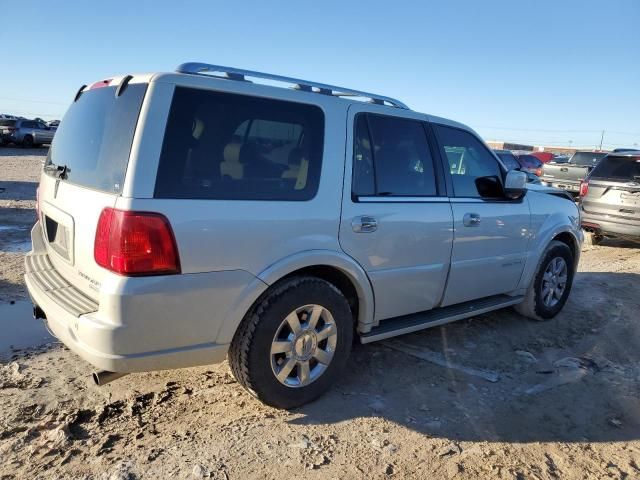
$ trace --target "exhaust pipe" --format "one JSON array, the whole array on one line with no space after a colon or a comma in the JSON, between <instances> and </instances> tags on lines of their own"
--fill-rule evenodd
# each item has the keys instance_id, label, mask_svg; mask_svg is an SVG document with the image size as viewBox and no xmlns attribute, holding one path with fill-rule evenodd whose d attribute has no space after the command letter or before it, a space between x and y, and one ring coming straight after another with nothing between
<instances>
[{"instance_id":1,"label":"exhaust pipe","mask_svg":"<svg viewBox=\"0 0 640 480\"><path fill-rule=\"evenodd\" d=\"M128 373L113 372L107 371L98 371L92 373L93 380L97 386L103 386L124 376L128 375Z\"/></svg>"}]
</instances>

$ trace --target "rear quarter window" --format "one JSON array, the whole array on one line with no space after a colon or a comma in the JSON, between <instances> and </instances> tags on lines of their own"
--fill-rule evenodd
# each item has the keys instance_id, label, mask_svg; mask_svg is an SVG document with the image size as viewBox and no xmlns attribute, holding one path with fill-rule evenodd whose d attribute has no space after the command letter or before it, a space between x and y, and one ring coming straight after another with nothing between
<instances>
[{"instance_id":1,"label":"rear quarter window","mask_svg":"<svg viewBox=\"0 0 640 480\"><path fill-rule=\"evenodd\" d=\"M324 114L319 107L299 103L181 87L176 87L172 102L164 138L155 188L155 198L239 200L281 200L304 201L314 197L318 189L322 159L324 135Z\"/></svg>"}]
</instances>

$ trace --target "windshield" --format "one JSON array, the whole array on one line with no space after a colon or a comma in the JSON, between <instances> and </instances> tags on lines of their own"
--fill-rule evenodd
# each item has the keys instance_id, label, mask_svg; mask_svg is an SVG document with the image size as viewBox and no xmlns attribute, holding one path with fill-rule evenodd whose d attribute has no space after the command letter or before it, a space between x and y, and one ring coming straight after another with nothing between
<instances>
[{"instance_id":1,"label":"windshield","mask_svg":"<svg viewBox=\"0 0 640 480\"><path fill-rule=\"evenodd\" d=\"M628 181L639 180L640 178L640 157L610 156L604 159L593 171L590 178L607 179L620 179Z\"/></svg>"},{"instance_id":2,"label":"windshield","mask_svg":"<svg viewBox=\"0 0 640 480\"><path fill-rule=\"evenodd\" d=\"M115 94L116 87L106 87L85 91L76 102L71 105L56 131L45 166L45 171L50 174L57 175L62 172L60 177L72 183L99 190L115 193L121 192L137 120L147 84L130 84L117 98Z\"/></svg>"},{"instance_id":3,"label":"windshield","mask_svg":"<svg viewBox=\"0 0 640 480\"><path fill-rule=\"evenodd\" d=\"M607 153L587 152L578 152L573 155L570 161L571 164L583 166L593 166L597 164L599 160L603 158Z\"/></svg>"}]
</instances>

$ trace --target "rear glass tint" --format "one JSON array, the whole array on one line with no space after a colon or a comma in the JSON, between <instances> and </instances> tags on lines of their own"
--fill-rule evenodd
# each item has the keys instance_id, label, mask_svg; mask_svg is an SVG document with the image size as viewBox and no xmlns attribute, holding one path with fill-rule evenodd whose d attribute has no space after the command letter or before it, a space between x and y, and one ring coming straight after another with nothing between
<instances>
[{"instance_id":1,"label":"rear glass tint","mask_svg":"<svg viewBox=\"0 0 640 480\"><path fill-rule=\"evenodd\" d=\"M543 162L538 159L537 157L530 155L522 155L518 157L518 159L524 166L531 168L538 168L542 166Z\"/></svg>"},{"instance_id":2,"label":"rear glass tint","mask_svg":"<svg viewBox=\"0 0 640 480\"><path fill-rule=\"evenodd\" d=\"M513 154L510 153L496 152L498 156L503 162L507 168L508 170L512 170L519 169L521 166Z\"/></svg>"},{"instance_id":3,"label":"rear glass tint","mask_svg":"<svg viewBox=\"0 0 640 480\"><path fill-rule=\"evenodd\" d=\"M0 120L0 126L8 127L12 127L15 126L16 122L16 120Z\"/></svg>"},{"instance_id":4,"label":"rear glass tint","mask_svg":"<svg viewBox=\"0 0 640 480\"><path fill-rule=\"evenodd\" d=\"M604 179L618 179L628 181L636 181L640 179L640 156L631 157L617 156L609 156L602 160L591 174L591 178Z\"/></svg>"},{"instance_id":5,"label":"rear glass tint","mask_svg":"<svg viewBox=\"0 0 640 480\"><path fill-rule=\"evenodd\" d=\"M174 94L165 134L155 188L155 198L247 200L308 200L315 196L319 184L324 132L324 116L322 110L315 106L277 100L187 88L177 87Z\"/></svg>"},{"instance_id":6,"label":"rear glass tint","mask_svg":"<svg viewBox=\"0 0 640 480\"><path fill-rule=\"evenodd\" d=\"M116 87L107 87L85 91L76 102L71 105L56 131L45 166L45 171L51 174L55 174L55 169L50 167L66 167L67 181L81 186L113 193L121 193L137 120L146 90L148 84L130 84L118 97L114 96Z\"/></svg>"},{"instance_id":7,"label":"rear glass tint","mask_svg":"<svg viewBox=\"0 0 640 480\"><path fill-rule=\"evenodd\" d=\"M596 165L599 160L603 158L606 154L605 153L589 152L579 152L574 154L570 160L570 163L577 165L584 166L592 166Z\"/></svg>"}]
</instances>

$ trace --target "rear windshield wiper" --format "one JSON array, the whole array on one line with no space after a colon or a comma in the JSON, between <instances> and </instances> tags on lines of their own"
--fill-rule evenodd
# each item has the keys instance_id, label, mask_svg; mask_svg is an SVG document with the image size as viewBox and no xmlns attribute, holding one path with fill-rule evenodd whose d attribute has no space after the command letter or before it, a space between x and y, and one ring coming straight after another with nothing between
<instances>
[{"instance_id":1,"label":"rear windshield wiper","mask_svg":"<svg viewBox=\"0 0 640 480\"><path fill-rule=\"evenodd\" d=\"M44 166L45 171L53 171L54 176L60 179L64 180L68 178L68 173L70 170L67 165L57 165L52 162Z\"/></svg>"}]
</instances>

